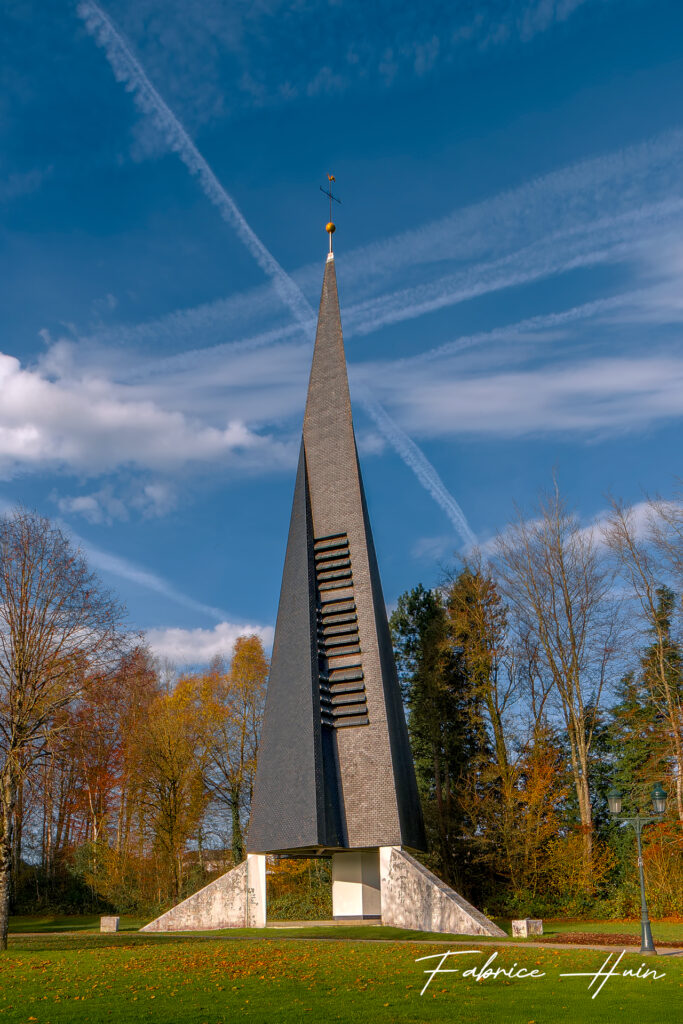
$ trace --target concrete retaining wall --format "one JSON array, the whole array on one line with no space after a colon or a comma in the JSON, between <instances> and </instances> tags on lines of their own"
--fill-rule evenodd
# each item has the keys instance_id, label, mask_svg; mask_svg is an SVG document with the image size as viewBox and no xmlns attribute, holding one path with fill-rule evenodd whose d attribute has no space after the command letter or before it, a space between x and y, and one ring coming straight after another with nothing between
<instances>
[{"instance_id":1,"label":"concrete retaining wall","mask_svg":"<svg viewBox=\"0 0 683 1024\"><path fill-rule=\"evenodd\" d=\"M247 923L247 860L212 882L167 912L140 929L144 932L187 931L217 929L236 927L245 927Z\"/></svg>"},{"instance_id":2,"label":"concrete retaining wall","mask_svg":"<svg viewBox=\"0 0 683 1024\"><path fill-rule=\"evenodd\" d=\"M380 871L382 924L410 929L440 933L449 933L505 937L507 934L410 855L398 847L381 847L380 852Z\"/></svg>"}]
</instances>

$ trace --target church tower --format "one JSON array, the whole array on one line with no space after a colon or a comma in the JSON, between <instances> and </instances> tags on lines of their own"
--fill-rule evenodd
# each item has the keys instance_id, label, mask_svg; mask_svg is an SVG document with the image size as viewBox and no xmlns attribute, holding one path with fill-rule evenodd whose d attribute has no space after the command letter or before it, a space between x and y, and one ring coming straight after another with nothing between
<instances>
[{"instance_id":1,"label":"church tower","mask_svg":"<svg viewBox=\"0 0 683 1024\"><path fill-rule=\"evenodd\" d=\"M424 850L425 839L419 798L355 440L340 315L334 255L331 249L326 261L279 606L247 846L249 852L314 853L396 846Z\"/></svg>"},{"instance_id":2,"label":"church tower","mask_svg":"<svg viewBox=\"0 0 683 1024\"><path fill-rule=\"evenodd\" d=\"M332 900L335 919L358 919L423 931L503 936L504 932L423 866L409 853L426 849L423 820L355 440L342 333L330 221L330 250L327 256L289 530L247 842L247 859L144 927L143 932L266 926L267 854L332 857Z\"/></svg>"}]
</instances>

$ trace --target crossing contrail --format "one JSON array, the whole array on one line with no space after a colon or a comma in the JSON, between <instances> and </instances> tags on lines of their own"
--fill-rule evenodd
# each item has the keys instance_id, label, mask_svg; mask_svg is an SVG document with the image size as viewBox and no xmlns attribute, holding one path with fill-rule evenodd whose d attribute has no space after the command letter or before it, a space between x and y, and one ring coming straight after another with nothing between
<instances>
[{"instance_id":1,"label":"crossing contrail","mask_svg":"<svg viewBox=\"0 0 683 1024\"><path fill-rule=\"evenodd\" d=\"M104 51L115 77L131 93L138 108L152 119L172 150L176 152L191 174L197 178L206 197L216 206L224 220L233 227L242 242L261 268L273 281L283 301L301 326L313 329L315 322L315 312L301 290L255 233L233 199L222 185L178 118L161 97L127 42L108 16L94 0L83 0L76 9L88 32ZM398 426L377 402L368 400L365 407L382 433L424 487L447 514L465 542L471 547L476 540L459 505L446 489L437 472L418 447Z\"/></svg>"},{"instance_id":2,"label":"crossing contrail","mask_svg":"<svg viewBox=\"0 0 683 1024\"><path fill-rule=\"evenodd\" d=\"M477 539L456 499L448 491L436 470L415 443L389 416L381 405L367 395L361 392L359 398L367 412L384 435L431 496L442 508L459 534L467 549L476 546Z\"/></svg>"}]
</instances>

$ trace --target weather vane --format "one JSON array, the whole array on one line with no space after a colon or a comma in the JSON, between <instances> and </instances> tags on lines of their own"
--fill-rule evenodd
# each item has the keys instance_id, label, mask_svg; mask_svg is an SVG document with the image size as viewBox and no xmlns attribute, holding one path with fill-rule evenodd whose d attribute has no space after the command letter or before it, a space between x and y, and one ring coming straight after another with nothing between
<instances>
[{"instance_id":1,"label":"weather vane","mask_svg":"<svg viewBox=\"0 0 683 1024\"><path fill-rule=\"evenodd\" d=\"M336 229L332 219L332 202L333 200L341 205L341 200L332 193L332 183L336 180L334 175L328 173L328 187L327 189L320 185L320 190L329 198L329 221L326 226L326 230L329 235L329 250L332 254L332 235Z\"/></svg>"}]
</instances>

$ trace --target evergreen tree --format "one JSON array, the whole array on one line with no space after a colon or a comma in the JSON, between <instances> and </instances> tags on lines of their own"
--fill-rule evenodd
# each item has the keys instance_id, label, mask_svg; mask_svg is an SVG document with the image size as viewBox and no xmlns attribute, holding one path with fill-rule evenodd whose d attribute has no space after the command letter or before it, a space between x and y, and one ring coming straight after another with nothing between
<instances>
[{"instance_id":1,"label":"evergreen tree","mask_svg":"<svg viewBox=\"0 0 683 1024\"><path fill-rule=\"evenodd\" d=\"M617 689L617 701L611 711L611 718L608 728L608 744L612 762L611 785L615 785L622 793L629 810L639 806L643 808L647 805L652 784L649 780L653 773L663 777L661 724L655 706L649 701L642 677L630 671L620 682Z\"/></svg>"},{"instance_id":2,"label":"evergreen tree","mask_svg":"<svg viewBox=\"0 0 683 1024\"><path fill-rule=\"evenodd\" d=\"M390 620L400 680L409 715L409 729L432 863L442 878L461 888L465 879L464 862L466 854L462 841L463 811L457 795L460 782L472 757L476 744L468 702L468 681L461 661L448 644L448 623L444 604L439 594L420 585L399 598L398 605Z\"/></svg>"},{"instance_id":3,"label":"evergreen tree","mask_svg":"<svg viewBox=\"0 0 683 1024\"><path fill-rule=\"evenodd\" d=\"M645 809L649 804L652 785L672 777L675 770L674 747L670 719L661 699L663 677L673 699L679 702L683 696L682 651L672 632L672 618L676 604L676 595L665 586L657 589L656 623L650 631L653 640L641 654L639 672L629 672L619 684L608 730L613 762L612 781L623 794L628 810Z\"/></svg>"}]
</instances>

